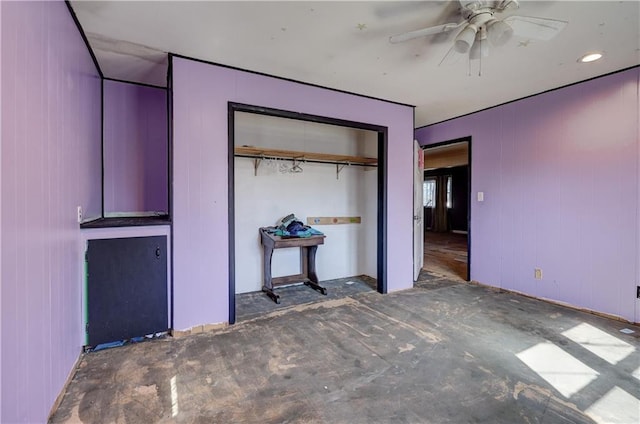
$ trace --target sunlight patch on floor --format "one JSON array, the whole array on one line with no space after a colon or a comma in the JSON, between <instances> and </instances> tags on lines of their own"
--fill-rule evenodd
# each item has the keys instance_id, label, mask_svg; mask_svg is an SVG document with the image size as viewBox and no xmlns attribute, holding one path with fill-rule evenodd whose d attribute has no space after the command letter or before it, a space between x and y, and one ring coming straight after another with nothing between
<instances>
[{"instance_id":1,"label":"sunlight patch on floor","mask_svg":"<svg viewBox=\"0 0 640 424\"><path fill-rule=\"evenodd\" d=\"M615 386L586 410L585 413L594 420L597 424L635 424L640 423L640 401L632 395L617 386Z\"/></svg>"},{"instance_id":2,"label":"sunlight patch on floor","mask_svg":"<svg viewBox=\"0 0 640 424\"><path fill-rule=\"evenodd\" d=\"M176 376L174 375L170 380L171 393L172 413L172 417L176 417L177 416L179 412L178 397L176 381Z\"/></svg>"},{"instance_id":3,"label":"sunlight patch on floor","mask_svg":"<svg viewBox=\"0 0 640 424\"><path fill-rule=\"evenodd\" d=\"M550 342L542 342L517 354L518 358L550 384L564 396L568 399L598 377L599 373L586 365L562 349Z\"/></svg>"},{"instance_id":4,"label":"sunlight patch on floor","mask_svg":"<svg viewBox=\"0 0 640 424\"><path fill-rule=\"evenodd\" d=\"M582 323L562 333L566 337L614 366L629 355L634 352L635 348L631 345L608 333L586 323Z\"/></svg>"}]
</instances>

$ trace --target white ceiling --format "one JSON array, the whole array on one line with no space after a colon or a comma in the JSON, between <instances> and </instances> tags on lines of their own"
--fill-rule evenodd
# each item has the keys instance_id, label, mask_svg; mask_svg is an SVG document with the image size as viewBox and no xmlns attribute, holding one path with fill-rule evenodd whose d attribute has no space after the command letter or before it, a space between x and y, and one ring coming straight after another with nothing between
<instances>
[{"instance_id":1,"label":"white ceiling","mask_svg":"<svg viewBox=\"0 0 640 424\"><path fill-rule=\"evenodd\" d=\"M88 38L105 77L165 86L167 52L416 106L416 127L426 125L555 88L640 64L640 1L532 1L520 0L520 9L506 11L498 16L521 15L546 17L568 21L568 26L551 41L538 41L514 38L504 46L492 49L488 58L482 60L482 77L475 71L469 77L467 63L444 66L437 66L449 49L457 31L447 35L417 39L398 44L390 44L388 39L391 35L458 20L455 14L460 5L458 1L400 1L388 2L366 1L204 1L196 2L174 1L71 1L72 6ZM590 64L577 63L577 59L585 53L593 50L604 52L604 59Z\"/></svg>"}]
</instances>

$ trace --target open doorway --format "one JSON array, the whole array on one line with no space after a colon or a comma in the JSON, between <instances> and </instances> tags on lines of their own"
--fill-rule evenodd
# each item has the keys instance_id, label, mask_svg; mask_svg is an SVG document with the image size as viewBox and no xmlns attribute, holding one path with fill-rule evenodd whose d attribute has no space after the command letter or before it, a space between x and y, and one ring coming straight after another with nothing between
<instances>
[{"instance_id":1,"label":"open doorway","mask_svg":"<svg viewBox=\"0 0 640 424\"><path fill-rule=\"evenodd\" d=\"M471 149L470 138L445 142L427 146L424 150L424 170L423 193L424 219L424 262L423 269L430 273L452 279L470 281L470 262L469 257L470 231Z\"/></svg>"}]
</instances>

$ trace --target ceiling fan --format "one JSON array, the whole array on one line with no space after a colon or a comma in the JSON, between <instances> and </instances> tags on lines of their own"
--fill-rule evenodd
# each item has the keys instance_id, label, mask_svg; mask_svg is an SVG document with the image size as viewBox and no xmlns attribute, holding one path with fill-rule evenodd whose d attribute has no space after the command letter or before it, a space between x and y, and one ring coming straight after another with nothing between
<instances>
[{"instance_id":1,"label":"ceiling fan","mask_svg":"<svg viewBox=\"0 0 640 424\"><path fill-rule=\"evenodd\" d=\"M529 39L542 40L546 41L551 39L565 27L568 22L554 19L524 16L510 16L504 19L498 19L494 16L508 9L517 9L520 3L516 0L504 0L494 1L478 0L474 1L460 0L460 7L456 15L460 15L462 19L459 23L447 23L391 36L388 40L394 44L422 37L455 31L462 28L456 36L453 45L442 60L439 65L457 62L459 58L467 55L469 59L480 59L489 55L489 43L493 46L501 46L510 40L513 35Z\"/></svg>"}]
</instances>

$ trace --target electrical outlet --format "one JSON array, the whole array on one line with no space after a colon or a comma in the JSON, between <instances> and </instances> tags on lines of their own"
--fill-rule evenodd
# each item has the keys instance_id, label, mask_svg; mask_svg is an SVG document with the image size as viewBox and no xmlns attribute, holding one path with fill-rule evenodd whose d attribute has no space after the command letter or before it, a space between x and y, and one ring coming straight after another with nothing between
<instances>
[{"instance_id":1,"label":"electrical outlet","mask_svg":"<svg viewBox=\"0 0 640 424\"><path fill-rule=\"evenodd\" d=\"M80 223L82 222L83 216L83 211L81 206L77 206L77 222Z\"/></svg>"},{"instance_id":2,"label":"electrical outlet","mask_svg":"<svg viewBox=\"0 0 640 424\"><path fill-rule=\"evenodd\" d=\"M535 268L534 271L534 278L538 280L542 280L543 276L542 271L540 268Z\"/></svg>"}]
</instances>

